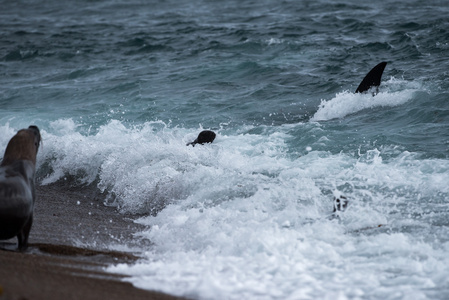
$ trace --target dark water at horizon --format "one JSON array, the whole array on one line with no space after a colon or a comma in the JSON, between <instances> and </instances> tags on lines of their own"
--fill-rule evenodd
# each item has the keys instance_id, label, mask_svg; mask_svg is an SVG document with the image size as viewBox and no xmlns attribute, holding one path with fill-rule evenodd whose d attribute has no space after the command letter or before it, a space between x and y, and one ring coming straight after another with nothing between
<instances>
[{"instance_id":1,"label":"dark water at horizon","mask_svg":"<svg viewBox=\"0 0 449 300\"><path fill-rule=\"evenodd\" d=\"M44 184L71 179L80 190L88 185L107 195L107 205L117 206L117 210L149 215L137 221L149 226L135 237L155 243L151 250L141 246L146 258L136 265L119 265L109 270L127 273L135 286L198 299L306 299L316 298L367 299L445 299L449 296L448 266L449 92L448 75L449 5L443 1L382 1L367 3L356 1L106 1L0 1L0 144L4 147L14 132L33 123L41 129L44 144L38 156L38 183ZM366 73L380 61L388 61L378 96L353 94ZM339 221L326 218L332 209L332 196L342 194L348 197L351 205ZM185 147L203 129L213 129L218 135L214 143L203 147Z\"/></svg>"}]
</instances>

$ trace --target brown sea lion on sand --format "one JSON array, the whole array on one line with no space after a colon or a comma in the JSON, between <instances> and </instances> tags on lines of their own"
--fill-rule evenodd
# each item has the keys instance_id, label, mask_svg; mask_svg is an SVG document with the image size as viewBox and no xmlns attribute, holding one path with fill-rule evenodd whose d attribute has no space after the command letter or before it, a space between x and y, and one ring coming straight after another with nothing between
<instances>
[{"instance_id":1,"label":"brown sea lion on sand","mask_svg":"<svg viewBox=\"0 0 449 300\"><path fill-rule=\"evenodd\" d=\"M26 249L28 245L28 237L32 225L35 196L35 171L36 157L41 139L40 132L37 126L29 126L28 129L19 130L15 136L11 138L8 144L2 161L0 165L0 240L5 240L17 236L18 240L18 249L22 251Z\"/></svg>"},{"instance_id":2,"label":"brown sea lion on sand","mask_svg":"<svg viewBox=\"0 0 449 300\"><path fill-rule=\"evenodd\" d=\"M203 130L205 131L200 132L197 138L192 142L187 144L187 146L190 145L195 146L195 144L213 143L211 142L213 142L216 136L216 135L213 131L207 130Z\"/></svg>"}]
</instances>

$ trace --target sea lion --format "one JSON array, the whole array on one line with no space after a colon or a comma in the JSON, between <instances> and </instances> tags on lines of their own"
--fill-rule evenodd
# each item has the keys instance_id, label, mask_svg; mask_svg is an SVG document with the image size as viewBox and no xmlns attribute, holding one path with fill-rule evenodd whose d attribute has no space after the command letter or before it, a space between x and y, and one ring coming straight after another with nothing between
<instances>
[{"instance_id":1,"label":"sea lion","mask_svg":"<svg viewBox=\"0 0 449 300\"><path fill-rule=\"evenodd\" d=\"M345 196L341 195L335 195L334 193L333 202L333 212L328 217L329 220L340 219L340 213L344 212L346 209L349 203L349 201Z\"/></svg>"},{"instance_id":2,"label":"sea lion","mask_svg":"<svg viewBox=\"0 0 449 300\"><path fill-rule=\"evenodd\" d=\"M11 138L8 144L2 161L0 165L0 240L5 240L17 236L18 240L18 249L21 251L26 250L28 243L28 237L32 226L34 205L35 201L35 171L36 157L41 140L40 132L37 126L29 126L28 129L19 130L15 136Z\"/></svg>"},{"instance_id":3,"label":"sea lion","mask_svg":"<svg viewBox=\"0 0 449 300\"><path fill-rule=\"evenodd\" d=\"M340 195L339 197L334 197L334 202L333 213L335 213L338 211L344 211L347 207L349 202L345 196Z\"/></svg>"},{"instance_id":4,"label":"sea lion","mask_svg":"<svg viewBox=\"0 0 449 300\"><path fill-rule=\"evenodd\" d=\"M191 145L194 147L196 143L197 144L212 143L214 140L216 136L216 135L213 131L207 130L203 130L205 131L200 132L197 138L192 142L187 144L188 145L186 146Z\"/></svg>"}]
</instances>

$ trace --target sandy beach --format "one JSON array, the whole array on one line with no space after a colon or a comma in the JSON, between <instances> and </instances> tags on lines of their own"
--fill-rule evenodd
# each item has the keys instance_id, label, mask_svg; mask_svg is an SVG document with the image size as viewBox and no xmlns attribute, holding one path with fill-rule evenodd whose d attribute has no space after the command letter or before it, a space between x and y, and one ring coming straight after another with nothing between
<instances>
[{"instance_id":1,"label":"sandy beach","mask_svg":"<svg viewBox=\"0 0 449 300\"><path fill-rule=\"evenodd\" d=\"M45 186L38 186L33 227L31 231L28 250L24 253L16 252L16 239L0 242L0 300L38 299L180 299L180 298L156 292L141 290L122 280L124 276L104 272L103 268L109 264L133 262L139 258L131 251L111 251L109 245L129 249L137 242L131 234L139 227L127 215L119 214L114 208L103 206L103 197L92 189L70 188L69 184L53 184Z\"/></svg>"}]
</instances>

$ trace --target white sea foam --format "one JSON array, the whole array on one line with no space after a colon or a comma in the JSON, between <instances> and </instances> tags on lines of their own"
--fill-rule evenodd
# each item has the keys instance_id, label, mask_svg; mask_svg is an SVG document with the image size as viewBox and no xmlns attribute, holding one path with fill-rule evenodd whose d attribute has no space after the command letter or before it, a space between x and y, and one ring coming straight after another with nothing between
<instances>
[{"instance_id":1,"label":"white sea foam","mask_svg":"<svg viewBox=\"0 0 449 300\"><path fill-rule=\"evenodd\" d=\"M447 276L449 242L443 229L447 215L444 199L448 196L449 164L447 160L421 159L416 154L407 152L391 155L389 149L371 149L365 153L353 154L320 152L312 149L299 158L288 154L285 141L291 138L286 132L303 124L290 125L265 135L250 134L218 135L214 144L187 148L186 143L194 139L198 132L181 128L170 128L159 122L146 123L139 127L127 127L118 121L112 121L99 129L97 133L86 136L78 133L76 124L70 120L60 120L42 132L44 144L38 161L50 162L53 172L43 180L46 184L72 174L88 182L98 181L98 187L111 195L116 204L124 211L147 212L138 222L147 225L147 229L136 234L136 238L152 242L152 247L140 249L144 258L134 265L123 264L107 267L108 271L130 275L127 280L139 287L197 299L307 299L402 298L425 299L435 295L441 299L449 295ZM332 196L343 193L350 201L348 209L337 218L327 218L332 210ZM5 127L2 131L12 131Z\"/></svg>"},{"instance_id":2,"label":"white sea foam","mask_svg":"<svg viewBox=\"0 0 449 300\"><path fill-rule=\"evenodd\" d=\"M412 92L408 91L403 91L390 93L386 92L380 92L374 97L370 94L365 94L346 92L348 91L339 93L331 100L322 100L318 110L311 119L311 121L322 121L345 117L345 116L356 113L365 109L380 107L392 107L404 104L412 98Z\"/></svg>"},{"instance_id":3,"label":"white sea foam","mask_svg":"<svg viewBox=\"0 0 449 300\"><path fill-rule=\"evenodd\" d=\"M333 99L327 100L322 100L317 111L311 119L311 121L323 121L340 118L353 114L366 109L381 107L392 107L401 105L409 101L412 97L414 92L421 88L417 82L407 82L393 78L391 78L382 85L381 91L374 97L369 93L364 94L345 91L337 94Z\"/></svg>"}]
</instances>

